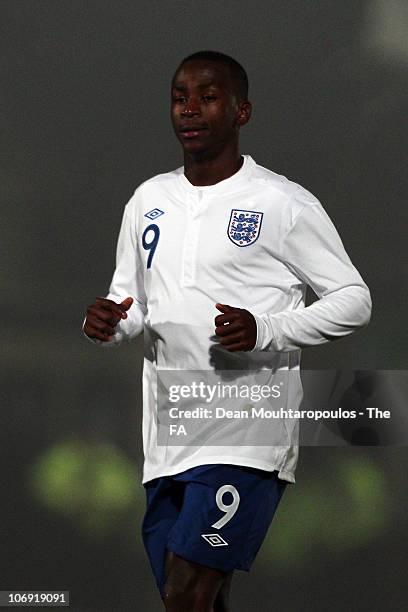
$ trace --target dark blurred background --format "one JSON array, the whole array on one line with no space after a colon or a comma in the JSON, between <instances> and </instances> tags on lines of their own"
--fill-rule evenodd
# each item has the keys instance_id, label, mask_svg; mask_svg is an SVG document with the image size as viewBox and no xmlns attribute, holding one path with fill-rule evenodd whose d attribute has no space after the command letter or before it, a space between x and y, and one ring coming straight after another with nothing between
<instances>
[{"instance_id":1,"label":"dark blurred background","mask_svg":"<svg viewBox=\"0 0 408 612\"><path fill-rule=\"evenodd\" d=\"M124 206L140 181L183 164L169 121L169 82L176 66L185 55L201 49L216 49L232 55L248 70L254 118L242 133L242 151L267 167L305 186L321 200L338 229L348 252L372 291L374 309L370 327L345 340L304 351L303 364L306 368L404 369L407 365L406 137L407 129L408 5L405 0L328 1L150 1L4 0L0 3L2 264L2 368L1 452L3 479L0 514L1 548L0 590L70 590L74 612L101 611L162 610L141 542L140 525L144 510L144 492L141 482L141 338L116 350L100 350L82 337L81 326L87 305L107 292L113 270L117 237ZM233 582L232 611L257 610L406 610L407 447L354 447L344 448L302 448L295 486L289 487L250 575L238 572Z\"/></svg>"}]
</instances>

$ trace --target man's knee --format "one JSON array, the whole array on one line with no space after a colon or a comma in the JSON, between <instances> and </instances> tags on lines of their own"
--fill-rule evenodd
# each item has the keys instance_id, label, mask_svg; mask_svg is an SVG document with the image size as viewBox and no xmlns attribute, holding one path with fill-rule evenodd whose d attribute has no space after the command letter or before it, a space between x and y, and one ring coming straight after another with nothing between
<instances>
[{"instance_id":1,"label":"man's knee","mask_svg":"<svg viewBox=\"0 0 408 612\"><path fill-rule=\"evenodd\" d=\"M187 561L171 553L168 557L167 572L167 576L163 592L163 601L167 611L188 612L194 611L197 612L212 612L214 601L224 580L224 576L220 572Z\"/></svg>"},{"instance_id":2,"label":"man's knee","mask_svg":"<svg viewBox=\"0 0 408 612\"><path fill-rule=\"evenodd\" d=\"M215 612L230 612L231 609L229 605L229 599L221 596L222 597L217 597L214 603L213 610Z\"/></svg>"},{"instance_id":3,"label":"man's knee","mask_svg":"<svg viewBox=\"0 0 408 612\"><path fill-rule=\"evenodd\" d=\"M170 612L190 612L193 610L196 612L210 612L213 608L213 598L198 581L191 580L184 582L176 582L168 579L165 584L163 595L163 601L166 609Z\"/></svg>"},{"instance_id":4,"label":"man's knee","mask_svg":"<svg viewBox=\"0 0 408 612\"><path fill-rule=\"evenodd\" d=\"M233 573L232 570L226 577L216 597L213 608L214 612L230 612L229 598L230 594L230 590Z\"/></svg>"}]
</instances>

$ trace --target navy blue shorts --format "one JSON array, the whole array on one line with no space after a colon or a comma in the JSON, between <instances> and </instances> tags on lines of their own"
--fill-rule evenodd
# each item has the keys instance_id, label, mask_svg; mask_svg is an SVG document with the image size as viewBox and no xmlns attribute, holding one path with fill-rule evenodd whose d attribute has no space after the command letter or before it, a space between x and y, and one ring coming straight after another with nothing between
<instances>
[{"instance_id":1,"label":"navy blue shorts","mask_svg":"<svg viewBox=\"0 0 408 612\"><path fill-rule=\"evenodd\" d=\"M146 483L147 508L142 527L143 540L159 590L163 592L165 577L164 571L166 551L170 550L184 559L226 572L236 569L248 571L264 539L287 483L279 479L277 471L269 472L248 467L225 464L210 464L196 467L175 475L157 478Z\"/></svg>"}]
</instances>

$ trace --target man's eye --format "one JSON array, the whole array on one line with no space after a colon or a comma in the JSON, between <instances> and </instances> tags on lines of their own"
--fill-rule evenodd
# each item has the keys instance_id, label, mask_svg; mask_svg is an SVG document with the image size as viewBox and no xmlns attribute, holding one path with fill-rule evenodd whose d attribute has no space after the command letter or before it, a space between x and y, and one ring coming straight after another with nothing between
<instances>
[{"instance_id":1,"label":"man's eye","mask_svg":"<svg viewBox=\"0 0 408 612\"><path fill-rule=\"evenodd\" d=\"M205 95L207 96L203 96L204 101L206 102L210 102L216 100L216 96L214 95Z\"/></svg>"},{"instance_id":2,"label":"man's eye","mask_svg":"<svg viewBox=\"0 0 408 612\"><path fill-rule=\"evenodd\" d=\"M186 98L183 96L177 96L173 98L173 101L179 103L184 103L186 102Z\"/></svg>"}]
</instances>

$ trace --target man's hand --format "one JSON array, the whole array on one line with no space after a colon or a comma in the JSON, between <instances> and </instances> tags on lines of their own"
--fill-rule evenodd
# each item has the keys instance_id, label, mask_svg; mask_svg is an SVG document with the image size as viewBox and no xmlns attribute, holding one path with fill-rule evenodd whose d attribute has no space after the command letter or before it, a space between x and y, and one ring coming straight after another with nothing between
<instances>
[{"instance_id":1,"label":"man's hand","mask_svg":"<svg viewBox=\"0 0 408 612\"><path fill-rule=\"evenodd\" d=\"M217 303L216 308L223 314L215 316L215 323L216 327L215 332L219 339L220 344L230 351L248 351L253 349L255 345L257 336L257 327L255 319L251 313L244 309L237 308L222 304Z\"/></svg>"},{"instance_id":2,"label":"man's hand","mask_svg":"<svg viewBox=\"0 0 408 612\"><path fill-rule=\"evenodd\" d=\"M95 338L105 342L112 340L116 326L121 319L127 318L127 311L133 303L133 298L129 297L118 304L111 300L97 296L95 303L91 305L87 308L87 314L85 324L83 328L85 334L91 338Z\"/></svg>"}]
</instances>

